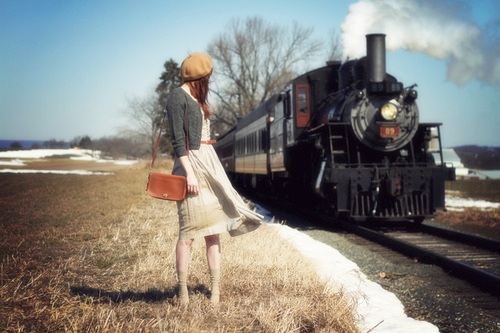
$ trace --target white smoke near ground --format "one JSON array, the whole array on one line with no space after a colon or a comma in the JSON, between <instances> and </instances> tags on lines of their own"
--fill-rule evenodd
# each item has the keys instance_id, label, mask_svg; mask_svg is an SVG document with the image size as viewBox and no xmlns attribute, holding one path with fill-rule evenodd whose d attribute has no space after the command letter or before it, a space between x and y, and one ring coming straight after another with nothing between
<instances>
[{"instance_id":1,"label":"white smoke near ground","mask_svg":"<svg viewBox=\"0 0 500 333\"><path fill-rule=\"evenodd\" d=\"M349 6L349 12L341 26L343 47L344 48L343 59L352 58L358 58L366 54L366 40L365 35L371 33L386 33L386 46L387 50L403 49L412 52L421 52L438 59L444 59L447 63L447 79L452 81L459 85L463 85L472 80L476 79L500 89L500 40L499 35L500 19L495 20L482 29L466 17L471 16L467 11L467 7L460 2L454 1L410 0L361 0Z\"/></svg>"}]
</instances>

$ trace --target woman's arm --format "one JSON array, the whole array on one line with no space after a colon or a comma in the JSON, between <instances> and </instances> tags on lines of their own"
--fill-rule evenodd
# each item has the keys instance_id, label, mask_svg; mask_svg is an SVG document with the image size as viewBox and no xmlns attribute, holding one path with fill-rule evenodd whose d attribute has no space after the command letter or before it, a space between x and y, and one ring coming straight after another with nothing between
<instances>
[{"instance_id":1,"label":"woman's arm","mask_svg":"<svg viewBox=\"0 0 500 333\"><path fill-rule=\"evenodd\" d=\"M171 142L174 152L176 156L182 156L187 154L186 140L187 140L184 126L185 124L185 117L187 105L186 106L186 101L181 90L179 89L171 92L168 97L166 106L168 122L170 128Z\"/></svg>"},{"instance_id":2,"label":"woman's arm","mask_svg":"<svg viewBox=\"0 0 500 333\"><path fill-rule=\"evenodd\" d=\"M185 155L178 158L185 171L187 180L187 189L188 193L195 195L199 195L199 185L198 180L195 174L188 156L186 155Z\"/></svg>"},{"instance_id":3,"label":"woman's arm","mask_svg":"<svg viewBox=\"0 0 500 333\"><path fill-rule=\"evenodd\" d=\"M188 106L185 97L180 88L171 92L167 101L167 105L166 106L168 119L170 127L171 141L175 154L179 160L185 172L187 180L187 192L194 195L198 195L199 191L199 183L188 156L189 152L186 143L188 139L184 129L184 125L186 122L185 116L187 116L187 110Z\"/></svg>"}]
</instances>

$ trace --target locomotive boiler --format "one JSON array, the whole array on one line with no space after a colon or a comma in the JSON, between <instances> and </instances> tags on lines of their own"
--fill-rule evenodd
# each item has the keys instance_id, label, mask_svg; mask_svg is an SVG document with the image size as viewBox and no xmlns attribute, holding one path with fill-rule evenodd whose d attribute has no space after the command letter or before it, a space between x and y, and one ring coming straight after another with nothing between
<instances>
[{"instance_id":1,"label":"locomotive boiler","mask_svg":"<svg viewBox=\"0 0 500 333\"><path fill-rule=\"evenodd\" d=\"M294 79L280 93L273 96L241 119L235 127L219 138L215 148L231 180L238 185L286 198L309 209L320 210L335 217L354 221L381 220L411 220L419 222L445 207L444 181L454 180L454 169L444 163L442 156L440 123L419 123L416 84L406 87L386 71L385 34L371 34L366 36L367 54L364 58L340 62L328 62L326 66L313 70Z\"/></svg>"}]
</instances>

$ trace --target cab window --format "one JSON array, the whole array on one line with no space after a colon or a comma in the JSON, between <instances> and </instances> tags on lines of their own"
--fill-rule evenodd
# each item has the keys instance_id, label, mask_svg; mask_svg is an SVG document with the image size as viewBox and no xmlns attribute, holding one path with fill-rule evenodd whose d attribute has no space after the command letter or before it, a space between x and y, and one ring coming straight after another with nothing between
<instances>
[{"instance_id":1,"label":"cab window","mask_svg":"<svg viewBox=\"0 0 500 333\"><path fill-rule=\"evenodd\" d=\"M309 88L308 84L296 85L295 95L296 107L296 127L305 127L308 125L310 118Z\"/></svg>"}]
</instances>

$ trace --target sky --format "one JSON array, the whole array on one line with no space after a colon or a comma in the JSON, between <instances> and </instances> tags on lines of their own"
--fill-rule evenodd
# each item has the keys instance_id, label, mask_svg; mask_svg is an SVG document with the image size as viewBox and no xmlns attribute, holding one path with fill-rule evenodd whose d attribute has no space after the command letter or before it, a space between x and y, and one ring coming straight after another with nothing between
<instances>
[{"instance_id":1,"label":"sky","mask_svg":"<svg viewBox=\"0 0 500 333\"><path fill-rule=\"evenodd\" d=\"M246 1L94 0L0 0L0 140L71 140L76 137L87 135L94 139L115 135L124 126L133 126L123 114L132 99L152 96L166 60L173 59L179 63L191 52L206 51L208 45L227 29L232 20L259 17L268 23L288 27L294 22L314 29L314 38L326 40L334 29L341 35L344 47L343 58L364 56L366 33L381 32L387 35L387 72L395 76L406 86L417 84L421 122L443 122L442 132L443 146L448 147L469 144L500 146L500 0L330 0ZM324 59L309 60L310 69L324 65Z\"/></svg>"}]
</instances>

